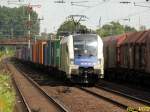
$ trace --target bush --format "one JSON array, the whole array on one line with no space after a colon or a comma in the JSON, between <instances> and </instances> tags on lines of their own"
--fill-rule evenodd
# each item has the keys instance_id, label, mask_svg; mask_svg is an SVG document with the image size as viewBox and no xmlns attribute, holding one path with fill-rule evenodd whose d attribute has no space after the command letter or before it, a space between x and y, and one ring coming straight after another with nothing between
<instances>
[{"instance_id":1,"label":"bush","mask_svg":"<svg viewBox=\"0 0 150 112\"><path fill-rule=\"evenodd\" d=\"M15 92L12 87L11 84L11 79L9 75L5 74L0 74L0 112L12 112L14 107L15 97Z\"/></svg>"}]
</instances>

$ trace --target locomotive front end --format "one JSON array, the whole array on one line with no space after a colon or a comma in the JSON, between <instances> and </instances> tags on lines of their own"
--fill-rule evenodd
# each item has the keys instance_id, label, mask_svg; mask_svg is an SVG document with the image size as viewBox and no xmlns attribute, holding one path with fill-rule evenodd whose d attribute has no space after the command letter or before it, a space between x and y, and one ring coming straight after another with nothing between
<instances>
[{"instance_id":1,"label":"locomotive front end","mask_svg":"<svg viewBox=\"0 0 150 112\"><path fill-rule=\"evenodd\" d=\"M80 35L74 35L73 38L73 47L74 59L71 59L70 62L70 70L72 79L78 81L82 83L86 83L93 82L97 81L99 78L103 78L104 76L104 72L103 68L104 64L103 57L103 44L101 38L95 34L84 34Z\"/></svg>"}]
</instances>

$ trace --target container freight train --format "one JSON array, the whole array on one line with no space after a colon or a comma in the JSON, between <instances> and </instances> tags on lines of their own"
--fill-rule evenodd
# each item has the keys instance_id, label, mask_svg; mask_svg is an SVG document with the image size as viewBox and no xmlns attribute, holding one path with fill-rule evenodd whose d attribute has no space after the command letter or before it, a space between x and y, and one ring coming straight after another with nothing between
<instances>
[{"instance_id":1,"label":"container freight train","mask_svg":"<svg viewBox=\"0 0 150 112\"><path fill-rule=\"evenodd\" d=\"M68 77L72 81L76 83L92 83L96 81L100 78L104 78L104 68L103 47L103 43L101 39L98 35L94 34L75 34L73 35L66 36L59 39L51 39L47 41L44 41L38 40L33 44L32 44L30 49L26 46L21 48L16 51L16 56L18 59L33 63L37 65L41 65L50 70L58 71L56 75L64 75Z\"/></svg>"},{"instance_id":2,"label":"container freight train","mask_svg":"<svg viewBox=\"0 0 150 112\"><path fill-rule=\"evenodd\" d=\"M112 36L103 38L104 50L104 59L105 77L113 80L117 78L125 80L129 80L135 82L149 83L150 82L149 78L150 80L150 29L149 31L145 31L126 33L122 35L114 36Z\"/></svg>"}]
</instances>

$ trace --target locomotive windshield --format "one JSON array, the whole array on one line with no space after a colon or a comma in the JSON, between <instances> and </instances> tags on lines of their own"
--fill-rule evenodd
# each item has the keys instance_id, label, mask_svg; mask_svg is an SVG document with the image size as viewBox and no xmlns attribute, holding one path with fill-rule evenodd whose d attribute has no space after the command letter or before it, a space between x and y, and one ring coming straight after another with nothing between
<instances>
[{"instance_id":1,"label":"locomotive windshield","mask_svg":"<svg viewBox=\"0 0 150 112\"><path fill-rule=\"evenodd\" d=\"M97 36L95 35L77 35L73 37L74 45L74 53L75 57L78 56L96 56L97 54Z\"/></svg>"}]
</instances>

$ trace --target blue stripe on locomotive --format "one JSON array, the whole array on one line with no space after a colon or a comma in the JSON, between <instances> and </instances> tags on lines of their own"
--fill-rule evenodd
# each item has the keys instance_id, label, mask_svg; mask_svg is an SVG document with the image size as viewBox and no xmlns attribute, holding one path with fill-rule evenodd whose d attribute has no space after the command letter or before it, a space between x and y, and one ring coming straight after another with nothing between
<instances>
[{"instance_id":1,"label":"blue stripe on locomotive","mask_svg":"<svg viewBox=\"0 0 150 112\"><path fill-rule=\"evenodd\" d=\"M76 57L75 58L74 63L77 65L79 65L79 67L85 67L83 68L93 67L96 63L97 65L98 60L96 56L78 56Z\"/></svg>"}]
</instances>

